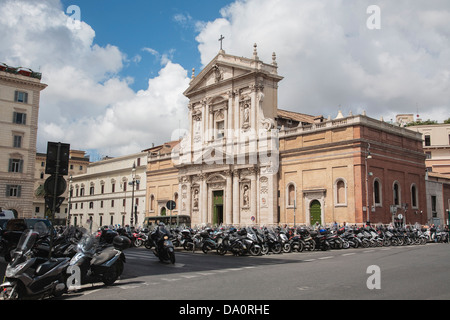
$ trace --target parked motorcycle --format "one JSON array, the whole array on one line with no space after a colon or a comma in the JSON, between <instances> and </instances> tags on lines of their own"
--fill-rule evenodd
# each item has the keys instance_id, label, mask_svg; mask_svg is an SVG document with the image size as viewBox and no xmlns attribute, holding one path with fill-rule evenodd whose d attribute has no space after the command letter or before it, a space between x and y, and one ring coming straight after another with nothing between
<instances>
[{"instance_id":1,"label":"parked motorcycle","mask_svg":"<svg viewBox=\"0 0 450 320\"><path fill-rule=\"evenodd\" d=\"M1 297L5 300L34 299L38 299L51 296L61 296L66 290L66 271L69 265L70 258L48 258L48 248L45 243L40 249L41 244L48 241L48 230L45 224L39 222L35 225L33 230L29 229L23 233L16 248L12 253L12 258L6 269L5 276L5 282L0 285Z\"/></svg>"},{"instance_id":2,"label":"parked motorcycle","mask_svg":"<svg viewBox=\"0 0 450 320\"><path fill-rule=\"evenodd\" d=\"M213 235L213 231L211 229L207 229L200 233L202 240L202 250L206 255L209 251L216 250L217 250L218 245L216 241L216 237Z\"/></svg>"},{"instance_id":3,"label":"parked motorcycle","mask_svg":"<svg viewBox=\"0 0 450 320\"><path fill-rule=\"evenodd\" d=\"M172 236L170 232L168 231L162 222L153 232L150 236L155 244L155 249L153 250L154 254L158 257L161 262L169 262L173 264L175 263L175 253L173 244L171 240Z\"/></svg>"},{"instance_id":4,"label":"parked motorcycle","mask_svg":"<svg viewBox=\"0 0 450 320\"><path fill-rule=\"evenodd\" d=\"M131 246L131 241L128 237L117 235L111 240L108 234L105 233L106 238L96 238L93 234L85 233L77 246L77 253L70 261L68 271L74 281L69 284L74 287L89 283L103 282L106 285L111 285L119 278L123 271L126 260L123 251Z\"/></svg>"}]
</instances>

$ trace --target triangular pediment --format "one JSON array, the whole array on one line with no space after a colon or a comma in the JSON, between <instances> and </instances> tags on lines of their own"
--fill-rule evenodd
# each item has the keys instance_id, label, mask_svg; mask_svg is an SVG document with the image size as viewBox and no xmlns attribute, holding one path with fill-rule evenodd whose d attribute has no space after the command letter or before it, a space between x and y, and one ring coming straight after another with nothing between
<instances>
[{"instance_id":1,"label":"triangular pediment","mask_svg":"<svg viewBox=\"0 0 450 320\"><path fill-rule=\"evenodd\" d=\"M192 78L189 88L183 94L188 97L196 93L216 86L220 86L232 80L241 78L256 72L263 73L272 73L276 76L276 66L268 65L265 64L259 60L245 58L226 54L222 52L217 55L198 75Z\"/></svg>"}]
</instances>

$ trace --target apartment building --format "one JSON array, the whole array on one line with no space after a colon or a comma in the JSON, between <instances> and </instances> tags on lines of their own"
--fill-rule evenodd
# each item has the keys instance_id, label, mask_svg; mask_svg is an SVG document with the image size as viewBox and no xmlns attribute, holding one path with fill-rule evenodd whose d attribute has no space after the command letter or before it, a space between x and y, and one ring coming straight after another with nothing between
<instances>
[{"instance_id":1,"label":"apartment building","mask_svg":"<svg viewBox=\"0 0 450 320\"><path fill-rule=\"evenodd\" d=\"M0 182L0 208L14 211L16 217L32 217L34 213L33 202L35 176L36 148L40 99L40 93L48 86L41 82L41 74L25 68L18 67L12 67L0 62Z\"/></svg>"},{"instance_id":2,"label":"apartment building","mask_svg":"<svg viewBox=\"0 0 450 320\"><path fill-rule=\"evenodd\" d=\"M92 221L93 228L97 228L105 225L142 225L145 216L147 151L115 158L106 158L100 161L88 164L86 173L77 175L73 175L68 187L69 192L68 201L70 225L86 226Z\"/></svg>"}]
</instances>

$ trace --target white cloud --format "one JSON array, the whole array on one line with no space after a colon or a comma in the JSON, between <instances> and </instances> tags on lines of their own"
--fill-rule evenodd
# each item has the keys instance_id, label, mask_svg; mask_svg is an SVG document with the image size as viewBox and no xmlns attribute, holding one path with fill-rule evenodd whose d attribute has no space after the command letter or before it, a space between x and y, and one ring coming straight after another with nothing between
<instances>
[{"instance_id":1,"label":"white cloud","mask_svg":"<svg viewBox=\"0 0 450 320\"><path fill-rule=\"evenodd\" d=\"M220 18L214 21L198 23L199 33L197 40L203 66L218 53L219 45L217 40L221 33L225 36L224 48L227 53L241 56L252 57L253 43L258 43L258 56L264 61L270 63L272 52L276 52L280 75L285 77L279 88L279 107L300 112L336 116L340 104L344 113L366 111L371 117L390 119L397 113L416 113L418 107L422 117L440 120L449 118L450 74L450 29L448 23L450 16L450 3L445 0L423 1L419 0L377 1L381 9L381 30L370 30L365 26L369 16L366 11L373 1L309 0L249 0L238 1L222 9Z\"/></svg>"},{"instance_id":2,"label":"white cloud","mask_svg":"<svg viewBox=\"0 0 450 320\"><path fill-rule=\"evenodd\" d=\"M75 27L71 26L59 0L43 1L21 0L17 1L8 0L0 2L0 55L7 65L28 67L43 73L43 82L49 85L41 94L38 136L38 151L45 152L48 141L59 141L71 144L72 148L84 150L93 149L104 155L116 156L137 152L150 146L152 142L161 143L170 138L172 130L178 127L178 121L184 121L187 102L182 94L189 82L186 72L181 66L170 62L173 51L160 55L156 50L148 48L143 50L156 56L161 62L162 68L158 76L149 80L149 88L135 93L129 86L134 80L130 78L121 78L117 75L122 69L127 61L126 56L118 47L112 45L100 46L94 43L95 32L89 25L82 21ZM138 54L133 59L138 62L143 58Z\"/></svg>"}]
</instances>

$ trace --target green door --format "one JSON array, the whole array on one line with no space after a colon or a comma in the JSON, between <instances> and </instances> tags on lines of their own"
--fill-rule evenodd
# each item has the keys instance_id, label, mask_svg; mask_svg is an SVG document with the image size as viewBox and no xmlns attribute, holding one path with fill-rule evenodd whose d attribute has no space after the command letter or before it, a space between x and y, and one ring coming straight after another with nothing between
<instances>
[{"instance_id":1,"label":"green door","mask_svg":"<svg viewBox=\"0 0 450 320\"><path fill-rule=\"evenodd\" d=\"M315 200L311 202L310 207L310 223L313 227L317 221L320 225L322 223L321 214L321 205L319 201L317 200Z\"/></svg>"},{"instance_id":2,"label":"green door","mask_svg":"<svg viewBox=\"0 0 450 320\"><path fill-rule=\"evenodd\" d=\"M213 225L218 225L222 223L223 223L223 190L221 191L214 191L213 194L213 217L212 221Z\"/></svg>"}]
</instances>

